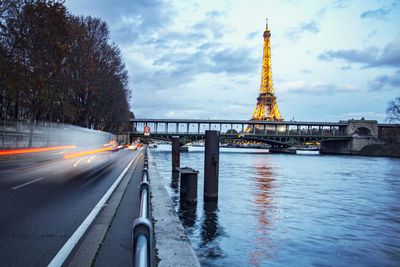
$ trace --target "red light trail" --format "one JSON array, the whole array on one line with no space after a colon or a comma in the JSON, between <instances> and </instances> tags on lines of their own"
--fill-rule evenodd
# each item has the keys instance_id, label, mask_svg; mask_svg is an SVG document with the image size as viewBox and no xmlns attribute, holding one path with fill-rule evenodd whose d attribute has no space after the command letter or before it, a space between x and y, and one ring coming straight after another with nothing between
<instances>
[{"instance_id":1,"label":"red light trail","mask_svg":"<svg viewBox=\"0 0 400 267\"><path fill-rule=\"evenodd\" d=\"M6 150L0 151L0 156L5 155L21 154L26 153L31 153L48 151L64 149L72 149L77 147L74 145L71 146L57 146L51 147L33 148L26 148L22 149Z\"/></svg>"}]
</instances>

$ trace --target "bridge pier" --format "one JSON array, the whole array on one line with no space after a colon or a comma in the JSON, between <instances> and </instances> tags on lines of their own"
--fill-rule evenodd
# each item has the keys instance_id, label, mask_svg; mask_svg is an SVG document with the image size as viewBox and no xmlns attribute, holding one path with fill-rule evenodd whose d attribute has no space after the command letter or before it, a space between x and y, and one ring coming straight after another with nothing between
<instances>
[{"instance_id":1,"label":"bridge pier","mask_svg":"<svg viewBox=\"0 0 400 267\"><path fill-rule=\"evenodd\" d=\"M378 138L378 126L377 121L373 120L368 120L362 119L360 120L348 120L348 125L343 129L345 134L351 136L351 140L342 140L338 139L334 140L325 140L321 142L320 153L325 154L348 154L352 155L357 154L365 147L369 145L381 143Z\"/></svg>"}]
</instances>

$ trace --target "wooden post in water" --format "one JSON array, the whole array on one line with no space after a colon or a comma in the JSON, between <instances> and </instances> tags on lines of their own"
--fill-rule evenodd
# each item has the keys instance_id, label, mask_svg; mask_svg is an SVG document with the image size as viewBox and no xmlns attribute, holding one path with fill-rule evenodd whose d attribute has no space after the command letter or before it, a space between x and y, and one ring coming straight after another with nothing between
<instances>
[{"instance_id":1,"label":"wooden post in water","mask_svg":"<svg viewBox=\"0 0 400 267\"><path fill-rule=\"evenodd\" d=\"M172 137L172 172L179 171L180 163L180 142L179 137Z\"/></svg>"},{"instance_id":2,"label":"wooden post in water","mask_svg":"<svg viewBox=\"0 0 400 267\"><path fill-rule=\"evenodd\" d=\"M220 132L213 130L206 130L205 133L205 151L204 174L204 200L218 200L218 186L219 164L219 152Z\"/></svg>"},{"instance_id":3,"label":"wooden post in water","mask_svg":"<svg viewBox=\"0 0 400 267\"><path fill-rule=\"evenodd\" d=\"M191 203L193 204L197 202L197 181L198 171L196 171L191 168L185 167L187 168L181 168L180 191L180 199L181 203L183 202L187 203Z\"/></svg>"}]
</instances>

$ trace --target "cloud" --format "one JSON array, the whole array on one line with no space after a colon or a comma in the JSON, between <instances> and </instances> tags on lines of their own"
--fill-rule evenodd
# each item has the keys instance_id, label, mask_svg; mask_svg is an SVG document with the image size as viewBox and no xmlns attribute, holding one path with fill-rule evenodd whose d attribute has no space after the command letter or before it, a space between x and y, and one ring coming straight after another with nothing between
<instances>
[{"instance_id":1,"label":"cloud","mask_svg":"<svg viewBox=\"0 0 400 267\"><path fill-rule=\"evenodd\" d=\"M349 63L358 63L362 64L366 67L393 67L400 68L400 35L391 42L386 45L381 51L375 46L369 47L362 49L353 49L329 50L324 52L318 55L318 59L325 61L331 61L335 59L342 59Z\"/></svg>"},{"instance_id":2,"label":"cloud","mask_svg":"<svg viewBox=\"0 0 400 267\"><path fill-rule=\"evenodd\" d=\"M370 62L374 62L376 60L379 50L377 47L369 47L362 50L353 49L349 49L345 50L344 49L340 50L332 51L334 50L329 50L324 53L320 54L318 57L319 60L331 61L336 58L341 59L343 59L349 62L366 63Z\"/></svg>"},{"instance_id":3,"label":"cloud","mask_svg":"<svg viewBox=\"0 0 400 267\"><path fill-rule=\"evenodd\" d=\"M360 18L364 19L369 18L375 19L379 19L381 20L386 19L387 15L391 12L391 9L390 9L378 8L380 9L364 11L360 16Z\"/></svg>"},{"instance_id":4,"label":"cloud","mask_svg":"<svg viewBox=\"0 0 400 267\"><path fill-rule=\"evenodd\" d=\"M340 114L328 114L324 116L330 120L337 121L341 120L358 119L365 118L371 120L382 120L386 119L386 114L373 112L369 111L364 111L366 112L355 112Z\"/></svg>"},{"instance_id":5,"label":"cloud","mask_svg":"<svg viewBox=\"0 0 400 267\"><path fill-rule=\"evenodd\" d=\"M191 29L194 31L198 31L207 32L211 33L213 38L219 39L223 37L225 33L226 28L224 24L220 21L220 18L226 17L226 13L221 11L212 11L207 13L206 14L206 18L192 25Z\"/></svg>"},{"instance_id":6,"label":"cloud","mask_svg":"<svg viewBox=\"0 0 400 267\"><path fill-rule=\"evenodd\" d=\"M360 89L355 86L348 84L331 84L323 82L318 81L314 82L309 82L302 80L298 80L294 81L289 81L284 83L279 86L279 92L283 93L296 94L301 94L324 95L331 95L337 93L348 93L360 91Z\"/></svg>"},{"instance_id":7,"label":"cloud","mask_svg":"<svg viewBox=\"0 0 400 267\"><path fill-rule=\"evenodd\" d=\"M319 27L317 23L313 18L310 22L303 22L299 23L297 27L287 29L285 32L285 37L287 38L295 41L299 39L303 33L308 32L313 33L315 34L319 32Z\"/></svg>"},{"instance_id":8,"label":"cloud","mask_svg":"<svg viewBox=\"0 0 400 267\"><path fill-rule=\"evenodd\" d=\"M83 10L84 15L89 15L100 18L109 24L112 34L112 39L120 44L130 44L146 39L150 36L166 27L173 22L177 14L171 3L165 1L153 0L114 0L111 5L109 0L97 0L95 4L91 1L69 0L67 6L73 15L81 15Z\"/></svg>"},{"instance_id":9,"label":"cloud","mask_svg":"<svg viewBox=\"0 0 400 267\"><path fill-rule=\"evenodd\" d=\"M219 47L221 47L221 43L215 42L208 42L208 41L204 43L197 47L197 49L202 50L208 50L212 49L213 50Z\"/></svg>"},{"instance_id":10,"label":"cloud","mask_svg":"<svg viewBox=\"0 0 400 267\"><path fill-rule=\"evenodd\" d=\"M260 32L256 31L252 32L251 32L246 35L246 39L249 40L254 39L255 37L259 35L261 36Z\"/></svg>"},{"instance_id":11,"label":"cloud","mask_svg":"<svg viewBox=\"0 0 400 267\"><path fill-rule=\"evenodd\" d=\"M400 71L398 71L393 75L392 76L386 75L382 75L378 76L372 80L368 80L368 85L371 91L378 91L388 89L388 90L398 88L400 88Z\"/></svg>"},{"instance_id":12,"label":"cloud","mask_svg":"<svg viewBox=\"0 0 400 267\"><path fill-rule=\"evenodd\" d=\"M345 65L347 66L342 66L340 69L344 71L350 70L353 68L349 65Z\"/></svg>"},{"instance_id":13,"label":"cloud","mask_svg":"<svg viewBox=\"0 0 400 267\"><path fill-rule=\"evenodd\" d=\"M337 8L344 9L342 8L347 8L349 3L349 1L347 0L338 0L334 1L334 7Z\"/></svg>"},{"instance_id":14,"label":"cloud","mask_svg":"<svg viewBox=\"0 0 400 267\"><path fill-rule=\"evenodd\" d=\"M211 56L211 58L215 67L210 69L214 72L221 73L219 72L234 73L238 73L242 74L253 73L259 66L259 62L251 57L252 50L245 48L229 49L230 48L217 52Z\"/></svg>"},{"instance_id":15,"label":"cloud","mask_svg":"<svg viewBox=\"0 0 400 267\"><path fill-rule=\"evenodd\" d=\"M233 77L236 75L248 75L257 72L259 65L259 61L252 56L253 50L245 47L236 48L232 47L221 50L207 49L208 46L214 47L214 44L205 43L205 46L194 51L177 51L169 50L162 52L159 57L145 64L143 61L144 56L135 55L127 62L129 66L134 66L132 72L129 68L134 88L142 90L157 92L164 90L166 88L173 88L184 87L189 83L196 79L199 75L206 74L218 75L219 74L226 74ZM211 88L206 89L211 91Z\"/></svg>"},{"instance_id":16,"label":"cloud","mask_svg":"<svg viewBox=\"0 0 400 267\"><path fill-rule=\"evenodd\" d=\"M312 72L312 71L308 69L305 69L301 70L301 73L307 74L311 74Z\"/></svg>"}]
</instances>

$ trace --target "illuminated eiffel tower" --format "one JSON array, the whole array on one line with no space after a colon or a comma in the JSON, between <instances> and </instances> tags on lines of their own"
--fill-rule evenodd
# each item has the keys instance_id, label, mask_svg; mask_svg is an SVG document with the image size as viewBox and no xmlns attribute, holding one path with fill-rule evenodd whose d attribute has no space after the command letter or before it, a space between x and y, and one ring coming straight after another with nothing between
<instances>
[{"instance_id":1,"label":"illuminated eiffel tower","mask_svg":"<svg viewBox=\"0 0 400 267\"><path fill-rule=\"evenodd\" d=\"M283 121L280 115L277 104L273 86L271 68L270 38L271 34L268 28L268 18L266 24L266 29L263 34L264 40L263 58L262 73L261 84L259 94L257 98L257 103L253 114L251 120L270 121ZM245 130L247 133L250 129L249 128Z\"/></svg>"}]
</instances>

